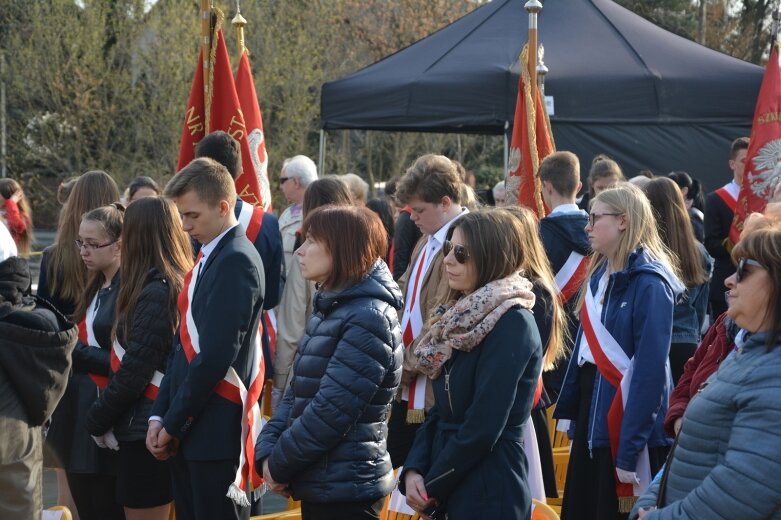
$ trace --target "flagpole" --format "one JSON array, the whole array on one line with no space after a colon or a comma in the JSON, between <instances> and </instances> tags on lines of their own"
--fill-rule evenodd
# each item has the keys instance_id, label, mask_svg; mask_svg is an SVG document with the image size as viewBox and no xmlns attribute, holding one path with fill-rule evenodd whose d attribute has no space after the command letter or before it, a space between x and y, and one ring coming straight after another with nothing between
<instances>
[{"instance_id":1,"label":"flagpole","mask_svg":"<svg viewBox=\"0 0 781 520\"><path fill-rule=\"evenodd\" d=\"M245 43L244 28L247 24L247 20L241 15L240 6L239 0L237 0L236 5L236 14L231 23L235 26L237 34L237 46L239 58L240 58L246 49Z\"/></svg>"},{"instance_id":2,"label":"flagpole","mask_svg":"<svg viewBox=\"0 0 781 520\"><path fill-rule=\"evenodd\" d=\"M528 0L524 7L529 15L529 34L528 38L529 52L528 67L531 80L530 85L533 92L537 87L537 60L538 38L538 13L542 10L543 6L539 0Z\"/></svg>"},{"instance_id":3,"label":"flagpole","mask_svg":"<svg viewBox=\"0 0 781 520\"><path fill-rule=\"evenodd\" d=\"M205 133L209 133L210 115L210 101L209 84L211 61L211 39L212 35L211 20L211 0L200 0L201 12L201 51L203 72L204 98Z\"/></svg>"}]
</instances>

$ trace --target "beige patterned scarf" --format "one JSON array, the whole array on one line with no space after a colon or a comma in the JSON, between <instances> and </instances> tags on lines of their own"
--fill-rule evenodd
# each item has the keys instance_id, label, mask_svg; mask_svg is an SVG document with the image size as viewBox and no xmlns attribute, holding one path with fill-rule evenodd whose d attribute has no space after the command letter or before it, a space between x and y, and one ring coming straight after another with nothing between
<instances>
[{"instance_id":1,"label":"beige patterned scarf","mask_svg":"<svg viewBox=\"0 0 781 520\"><path fill-rule=\"evenodd\" d=\"M414 352L417 358L417 367L432 379L439 377L443 365L452 355L452 349L469 352L484 339L493 329L497 322L507 310L516 305L531 309L536 301L532 290L532 283L521 275L516 273L505 278L492 281L470 294L459 299L438 307L433 313L442 316L433 323L415 347Z\"/></svg>"}]
</instances>

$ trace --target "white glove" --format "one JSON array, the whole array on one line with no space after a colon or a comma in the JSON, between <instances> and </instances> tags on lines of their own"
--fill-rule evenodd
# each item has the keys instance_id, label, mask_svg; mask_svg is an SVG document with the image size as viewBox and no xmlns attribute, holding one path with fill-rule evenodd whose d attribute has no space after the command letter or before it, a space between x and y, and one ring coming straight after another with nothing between
<instances>
[{"instance_id":1,"label":"white glove","mask_svg":"<svg viewBox=\"0 0 781 520\"><path fill-rule=\"evenodd\" d=\"M116 451L120 450L119 449L119 443L115 435L112 430L110 430L104 434L103 439L106 448Z\"/></svg>"},{"instance_id":2,"label":"white glove","mask_svg":"<svg viewBox=\"0 0 781 520\"><path fill-rule=\"evenodd\" d=\"M106 449L107 447L104 441L104 436L96 436L92 435L91 437L97 445L97 446L101 448Z\"/></svg>"},{"instance_id":3,"label":"white glove","mask_svg":"<svg viewBox=\"0 0 781 520\"><path fill-rule=\"evenodd\" d=\"M617 475L620 482L626 484L632 484L632 485L640 483L639 478L637 476L636 472L632 472L620 469L621 468L616 468Z\"/></svg>"},{"instance_id":4,"label":"white glove","mask_svg":"<svg viewBox=\"0 0 781 520\"><path fill-rule=\"evenodd\" d=\"M281 401L281 400L284 395L284 389L280 389L275 387L272 387L271 401L271 405L272 415Z\"/></svg>"}]
</instances>

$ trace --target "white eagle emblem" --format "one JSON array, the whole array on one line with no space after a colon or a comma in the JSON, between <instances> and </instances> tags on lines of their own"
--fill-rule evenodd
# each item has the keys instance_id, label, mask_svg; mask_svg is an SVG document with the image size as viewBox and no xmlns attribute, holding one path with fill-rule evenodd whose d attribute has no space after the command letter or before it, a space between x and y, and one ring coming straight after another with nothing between
<instances>
[{"instance_id":1,"label":"white eagle emblem","mask_svg":"<svg viewBox=\"0 0 781 520\"><path fill-rule=\"evenodd\" d=\"M248 140L251 159L254 167L260 190L260 193L264 209L268 210L271 203L271 196L270 187L267 174L268 160L265 147L263 131L256 128L249 133Z\"/></svg>"},{"instance_id":2,"label":"white eagle emblem","mask_svg":"<svg viewBox=\"0 0 781 520\"><path fill-rule=\"evenodd\" d=\"M521 161L521 153L520 149L514 147L510 149L508 160L508 174L515 173L519 169Z\"/></svg>"},{"instance_id":3,"label":"white eagle emblem","mask_svg":"<svg viewBox=\"0 0 781 520\"><path fill-rule=\"evenodd\" d=\"M749 173L749 184L753 194L766 200L770 198L775 188L781 180L781 139L776 139L770 141L763 146L752 160L755 169Z\"/></svg>"}]
</instances>

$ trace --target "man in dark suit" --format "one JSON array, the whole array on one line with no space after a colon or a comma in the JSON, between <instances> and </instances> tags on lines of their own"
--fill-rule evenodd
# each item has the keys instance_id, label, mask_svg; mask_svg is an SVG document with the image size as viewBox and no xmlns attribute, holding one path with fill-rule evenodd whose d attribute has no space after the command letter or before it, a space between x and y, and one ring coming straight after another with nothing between
<instances>
[{"instance_id":1,"label":"man in dark suit","mask_svg":"<svg viewBox=\"0 0 781 520\"><path fill-rule=\"evenodd\" d=\"M709 254L715 259L711 280L709 297L711 309L711 323L727 310L724 280L736 271L731 259L730 252L725 242L728 237L732 223L742 180L750 138L741 137L732 142L730 154L729 166L733 173L733 179L725 185L707 195L705 205L704 228L705 232L704 244Z\"/></svg>"},{"instance_id":2,"label":"man in dark suit","mask_svg":"<svg viewBox=\"0 0 781 520\"><path fill-rule=\"evenodd\" d=\"M196 264L187 278L179 302L182 323L175 338L171 357L149 420L147 447L160 460L170 459L177 519L230 519L249 518L247 494L237 493L241 480L240 459L245 440L242 433L242 399L240 389L254 389L259 359L258 324L263 306L264 272L260 256L246 237L234 214L236 196L233 181L225 167L210 159L198 158L180 171L167 185L164 194L175 202L182 217L183 229L202 245ZM226 497L226 489L233 499Z\"/></svg>"},{"instance_id":3,"label":"man in dark suit","mask_svg":"<svg viewBox=\"0 0 781 520\"><path fill-rule=\"evenodd\" d=\"M270 311L279 304L281 297L281 279L285 271L282 238L277 217L271 213L265 212L262 208L254 207L237 197L234 213L237 219L244 227L247 238L253 243L263 262L265 278L264 310ZM215 131L205 136L198 144L195 151L195 157L208 157L225 166L234 181L243 173L240 143L224 131ZM271 321L267 320L263 329L263 352L266 365L266 378L271 379L273 375L271 348L268 327Z\"/></svg>"}]
</instances>

